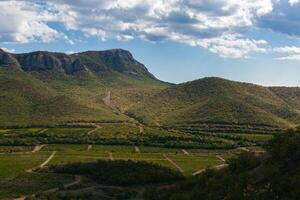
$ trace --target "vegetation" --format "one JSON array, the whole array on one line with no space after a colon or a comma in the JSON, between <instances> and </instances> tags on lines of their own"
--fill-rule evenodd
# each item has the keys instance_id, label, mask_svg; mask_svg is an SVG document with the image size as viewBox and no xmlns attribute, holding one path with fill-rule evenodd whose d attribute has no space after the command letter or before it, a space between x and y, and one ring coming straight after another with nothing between
<instances>
[{"instance_id":1,"label":"vegetation","mask_svg":"<svg viewBox=\"0 0 300 200\"><path fill-rule=\"evenodd\" d=\"M193 148L224 149L234 148L240 146L247 146L255 144L255 141L243 139L242 137L233 137L221 135L207 134L201 132L197 134L193 132L163 129L146 127L143 134L140 135L139 128L136 124L122 123L107 123L98 125L102 128L96 130L91 134L87 134L94 128L49 128L44 130L36 128L34 129L6 129L5 134L0 134L0 145L13 146L17 145L20 146L31 146L39 144L94 144L117 145L137 145L176 148Z\"/></svg>"},{"instance_id":2,"label":"vegetation","mask_svg":"<svg viewBox=\"0 0 300 200\"><path fill-rule=\"evenodd\" d=\"M128 113L146 124L174 126L178 124L188 125L192 124L228 124L237 125L241 124L261 126L268 125L285 127L299 122L298 106L293 107L285 101L285 97L274 92L268 88L252 84L241 83L218 78L205 78L194 81L172 86L156 94L131 108Z\"/></svg>"},{"instance_id":3,"label":"vegetation","mask_svg":"<svg viewBox=\"0 0 300 200\"><path fill-rule=\"evenodd\" d=\"M300 194L299 190L300 172L299 164L300 158L300 130L291 130L284 134L277 135L267 144L267 154L258 155L247 152L241 153L238 157L230 159L228 168L218 171L209 170L196 177L190 178L178 184L174 187L170 189L153 189L148 191L146 195L148 199L153 199L157 200L162 199L166 200L170 199L174 200L178 199L182 200L205 199L217 200L222 199L234 200L235 199L256 199L260 200L276 199L280 200L287 199L300 199Z\"/></svg>"},{"instance_id":4,"label":"vegetation","mask_svg":"<svg viewBox=\"0 0 300 200\"><path fill-rule=\"evenodd\" d=\"M112 110L102 102L108 91L111 91L113 96L117 101L121 111L169 85L158 80L141 64L134 60L132 56L129 52L121 50L110 50L112 51L94 52L85 52L80 54L69 55L57 53L45 52L36 52L25 54L19 54L9 55L13 60L13 66L0 65L0 87L1 91L0 98L0 126L4 127L21 126L50 126L73 121L83 121L87 122L94 121L107 122L128 121L132 120L125 115L115 110ZM1 51L0 54L9 54ZM56 60L63 60L60 63Z\"/></svg>"},{"instance_id":5,"label":"vegetation","mask_svg":"<svg viewBox=\"0 0 300 200\"><path fill-rule=\"evenodd\" d=\"M160 183L169 183L183 178L180 173L170 169L158 165L145 162L124 161L120 160L116 161L110 161L100 160L96 162L86 163L75 163L63 165L59 165L51 166L49 170L53 172L58 173L77 175L84 175L92 179L101 184L116 185L126 186L133 185L155 184Z\"/></svg>"}]
</instances>

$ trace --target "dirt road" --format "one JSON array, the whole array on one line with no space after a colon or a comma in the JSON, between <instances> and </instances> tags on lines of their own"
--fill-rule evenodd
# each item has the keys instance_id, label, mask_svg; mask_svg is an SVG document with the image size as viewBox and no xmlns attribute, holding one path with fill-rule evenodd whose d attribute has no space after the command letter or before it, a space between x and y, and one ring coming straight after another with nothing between
<instances>
[{"instance_id":1,"label":"dirt road","mask_svg":"<svg viewBox=\"0 0 300 200\"><path fill-rule=\"evenodd\" d=\"M51 155L49 156L47 160L42 163L39 167L39 168L43 168L44 167L52 160L56 153L56 151L53 151Z\"/></svg>"},{"instance_id":2,"label":"dirt road","mask_svg":"<svg viewBox=\"0 0 300 200\"><path fill-rule=\"evenodd\" d=\"M182 174L184 171L184 170L172 160L165 154L163 154L163 157L171 163L174 167L178 169L178 172L179 170Z\"/></svg>"},{"instance_id":3,"label":"dirt road","mask_svg":"<svg viewBox=\"0 0 300 200\"><path fill-rule=\"evenodd\" d=\"M218 155L215 156L223 162L226 162L226 160L222 157Z\"/></svg>"},{"instance_id":4,"label":"dirt road","mask_svg":"<svg viewBox=\"0 0 300 200\"><path fill-rule=\"evenodd\" d=\"M117 103L112 97L111 95L111 91L108 91L106 95L102 100L103 100L104 104L113 109L119 110Z\"/></svg>"},{"instance_id":5,"label":"dirt road","mask_svg":"<svg viewBox=\"0 0 300 200\"><path fill-rule=\"evenodd\" d=\"M194 176L198 175L204 172L208 169L210 169L219 170L224 168L228 166L228 164L220 164L222 165L218 165L210 168L205 169L201 169L197 171L192 174Z\"/></svg>"},{"instance_id":6,"label":"dirt road","mask_svg":"<svg viewBox=\"0 0 300 200\"><path fill-rule=\"evenodd\" d=\"M103 127L96 125L95 126L96 128L88 132L87 135L89 135L95 132L99 129Z\"/></svg>"},{"instance_id":7,"label":"dirt road","mask_svg":"<svg viewBox=\"0 0 300 200\"><path fill-rule=\"evenodd\" d=\"M39 151L44 147L46 146L44 145L39 145L35 146L35 147L32 151L32 153L38 152Z\"/></svg>"},{"instance_id":8,"label":"dirt road","mask_svg":"<svg viewBox=\"0 0 300 200\"><path fill-rule=\"evenodd\" d=\"M114 160L112 152L107 153L109 154L109 157L112 162Z\"/></svg>"},{"instance_id":9,"label":"dirt road","mask_svg":"<svg viewBox=\"0 0 300 200\"><path fill-rule=\"evenodd\" d=\"M189 151L188 153L185 149L182 149L182 151L185 155L189 155Z\"/></svg>"}]
</instances>

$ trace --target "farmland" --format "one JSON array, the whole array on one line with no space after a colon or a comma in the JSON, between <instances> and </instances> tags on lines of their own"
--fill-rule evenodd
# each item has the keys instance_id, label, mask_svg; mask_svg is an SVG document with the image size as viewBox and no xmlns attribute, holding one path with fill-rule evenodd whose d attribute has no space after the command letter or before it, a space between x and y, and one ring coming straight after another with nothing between
<instances>
[{"instance_id":1,"label":"farmland","mask_svg":"<svg viewBox=\"0 0 300 200\"><path fill-rule=\"evenodd\" d=\"M113 163L107 163L108 166L116 162L123 162L132 161L132 165L140 165L153 170L162 170L162 173L170 173L164 170L168 169L174 173L188 177L206 168L212 168L216 166L223 165L227 160L241 152L245 148L249 148L246 150L262 150L258 144L267 141L273 135L261 134L232 134L231 138L227 134L212 134L202 133L198 134L186 132L179 130L160 129L153 127L146 127L144 133L140 134L137 124L115 124L108 123L104 124L98 124L97 127L90 126L84 127L61 127L5 129L0 129L0 184L0 199L4 198L15 198L34 194L38 196L57 197L56 195L62 195L60 189L73 182L77 183L76 180L77 175L68 173L58 174L52 171L47 171L48 167L83 164L95 163L99 160ZM129 188L111 188L116 194L125 195L138 195L139 193L134 185ZM82 182L77 187L81 188L100 187L97 183L85 176ZM42 191L50 190L52 192L46 194ZM105 195L108 195L105 187L100 189L106 191ZM144 166L144 162L149 164L149 166ZM165 177L173 177L173 175L168 175ZM156 180L155 176L151 179ZM98 195L98 192L93 198Z\"/></svg>"}]
</instances>

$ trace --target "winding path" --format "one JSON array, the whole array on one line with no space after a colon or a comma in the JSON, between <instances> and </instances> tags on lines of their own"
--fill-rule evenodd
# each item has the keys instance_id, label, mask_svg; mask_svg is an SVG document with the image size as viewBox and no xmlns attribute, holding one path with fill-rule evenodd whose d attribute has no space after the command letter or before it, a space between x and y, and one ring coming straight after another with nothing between
<instances>
[{"instance_id":1,"label":"winding path","mask_svg":"<svg viewBox=\"0 0 300 200\"><path fill-rule=\"evenodd\" d=\"M109 156L109 158L112 162L114 160L112 152L108 152Z\"/></svg>"},{"instance_id":2,"label":"winding path","mask_svg":"<svg viewBox=\"0 0 300 200\"><path fill-rule=\"evenodd\" d=\"M52 160L56 153L56 151L53 151L51 155L49 156L47 160L42 163L39 167L39 168L43 168L44 167Z\"/></svg>"},{"instance_id":3,"label":"winding path","mask_svg":"<svg viewBox=\"0 0 300 200\"><path fill-rule=\"evenodd\" d=\"M165 154L163 154L164 158L171 163L174 167L178 169L178 172L179 170L182 174L184 171L184 170L172 160Z\"/></svg>"},{"instance_id":4,"label":"winding path","mask_svg":"<svg viewBox=\"0 0 300 200\"><path fill-rule=\"evenodd\" d=\"M228 166L228 164L222 164L220 165L219 165L205 169L201 169L197 171L192 174L194 176L198 175L204 172L208 169L210 169L219 170L224 168Z\"/></svg>"},{"instance_id":5,"label":"winding path","mask_svg":"<svg viewBox=\"0 0 300 200\"><path fill-rule=\"evenodd\" d=\"M87 135L89 135L95 132L99 129L103 127L96 125L95 126L96 128L88 132Z\"/></svg>"},{"instance_id":6,"label":"winding path","mask_svg":"<svg viewBox=\"0 0 300 200\"><path fill-rule=\"evenodd\" d=\"M37 145L37 147L36 145L32 151L32 153L38 152L39 151L44 147L47 145Z\"/></svg>"},{"instance_id":7,"label":"winding path","mask_svg":"<svg viewBox=\"0 0 300 200\"><path fill-rule=\"evenodd\" d=\"M139 147L135 146L135 152L137 153L141 152L140 151Z\"/></svg>"},{"instance_id":8,"label":"winding path","mask_svg":"<svg viewBox=\"0 0 300 200\"><path fill-rule=\"evenodd\" d=\"M226 160L222 157L218 155L215 156L223 162L226 162Z\"/></svg>"},{"instance_id":9,"label":"winding path","mask_svg":"<svg viewBox=\"0 0 300 200\"><path fill-rule=\"evenodd\" d=\"M182 151L185 155L189 155L189 152L184 149L182 149Z\"/></svg>"}]
</instances>

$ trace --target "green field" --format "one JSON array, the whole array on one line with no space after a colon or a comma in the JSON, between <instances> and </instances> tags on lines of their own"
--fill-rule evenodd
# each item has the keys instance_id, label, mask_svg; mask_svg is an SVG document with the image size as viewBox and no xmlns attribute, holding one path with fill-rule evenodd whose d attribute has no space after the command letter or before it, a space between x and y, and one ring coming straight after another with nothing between
<instances>
[{"instance_id":1,"label":"green field","mask_svg":"<svg viewBox=\"0 0 300 200\"><path fill-rule=\"evenodd\" d=\"M53 155L53 156L45 166L65 165L71 163L87 163L94 162L98 160L131 160L135 162L143 161L172 169L182 174L186 177L192 176L193 173L202 169L213 167L222 164L240 151L238 148L240 144L253 144L246 141L254 140L265 141L272 137L271 135L247 134L232 134L232 138L228 137L223 134L197 134L175 130L165 130L157 128L145 128L145 134L140 136L137 124L119 123L115 124L109 123L102 123L97 130L89 134L87 133L96 128L73 127L71 128L43 128L1 129L0 134L0 199L19 197L25 195L38 193L45 190L62 186L73 181L76 178L72 175L49 173L42 171L27 171L30 169L36 169ZM254 147L248 146L249 150L255 151L261 148L254 143ZM95 184L85 179L84 184L88 187ZM36 152L32 152L37 146L43 144L45 145ZM231 148L227 149L222 147L229 144L234 144ZM23 182L27 185L22 186Z\"/></svg>"},{"instance_id":2,"label":"green field","mask_svg":"<svg viewBox=\"0 0 300 200\"><path fill-rule=\"evenodd\" d=\"M247 139L252 140L261 141L265 141L269 140L273 138L273 135L267 134L245 134L237 133L233 133L232 135Z\"/></svg>"}]
</instances>

